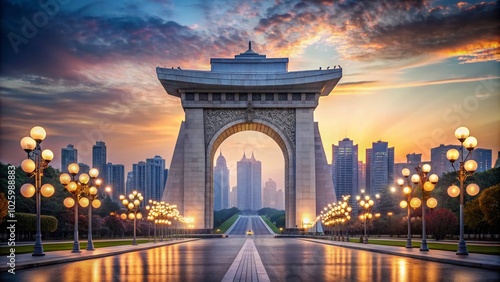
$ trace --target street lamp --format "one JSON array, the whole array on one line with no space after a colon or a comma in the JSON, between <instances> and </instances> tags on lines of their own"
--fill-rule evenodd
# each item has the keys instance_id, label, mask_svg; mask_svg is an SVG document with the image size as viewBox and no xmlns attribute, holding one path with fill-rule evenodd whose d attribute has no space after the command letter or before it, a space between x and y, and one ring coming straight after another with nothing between
<instances>
[{"instance_id":1,"label":"street lamp","mask_svg":"<svg viewBox=\"0 0 500 282\"><path fill-rule=\"evenodd\" d=\"M35 186L29 183L22 185L20 192L24 197L29 198L35 195L36 211L36 230L34 250L32 256L45 256L41 238L41 198L40 194L46 197L50 197L54 194L55 188L50 184L46 184L42 185L42 180L43 172L48 166L49 162L53 159L54 155L52 151L47 149L42 151L40 144L46 137L46 132L43 127L35 126L30 130L30 137L26 137L22 138L20 144L22 148L27 154L27 159L23 160L21 164L22 170L26 173L29 178L34 177Z\"/></svg>"},{"instance_id":2,"label":"street lamp","mask_svg":"<svg viewBox=\"0 0 500 282\"><path fill-rule=\"evenodd\" d=\"M365 195L365 190L361 190L362 195L360 196L361 195L356 196L357 203L364 209L364 213L359 217L364 220L364 234L363 243L367 244L368 243L367 230L367 220L372 218L371 210L374 204L374 202L369 195ZM376 194L375 196L376 200L380 198L380 194Z\"/></svg>"},{"instance_id":3,"label":"street lamp","mask_svg":"<svg viewBox=\"0 0 500 282\"><path fill-rule=\"evenodd\" d=\"M469 136L470 132L466 127L459 127L455 132L455 136L461 142L460 148L462 153L455 149L448 150L446 155L452 166L457 174L457 178L460 183L460 188L453 184L453 185L449 187L447 191L450 197L455 197L460 195L460 234L457 252L455 253L458 255L468 255L467 247L464 238L464 183L468 176L472 176L477 169L478 166L476 160L470 159L471 153L477 145L477 140L475 137ZM473 197L479 193L479 186L473 183L466 186L466 192ZM454 162L458 160L460 156L460 161L458 169L455 167ZM464 146L468 152L465 158L463 152Z\"/></svg>"},{"instance_id":4,"label":"street lamp","mask_svg":"<svg viewBox=\"0 0 500 282\"><path fill-rule=\"evenodd\" d=\"M128 218L134 221L133 240L132 245L137 245L136 236L136 227L137 225L136 220L138 219L142 219L142 213L141 215L140 204L142 200L143 202L143 198L142 194L137 192L138 191L133 191L130 195L129 193L128 200L124 195L120 195L120 201L121 199L123 205L128 209L127 214L122 214L120 218L124 219Z\"/></svg>"},{"instance_id":5,"label":"street lamp","mask_svg":"<svg viewBox=\"0 0 500 282\"><path fill-rule=\"evenodd\" d=\"M89 228L87 250L94 250L92 239L92 212L91 207L93 204L96 209L100 206L100 201L97 200L92 203L97 193L97 189L101 183L101 179L96 179L99 173L99 171L95 168L89 169L89 174L83 173L76 177L79 172L79 165L75 163L68 164L68 173L62 173L60 176L60 182L72 196L65 199L63 203L68 209L74 206L74 217L75 221L74 226L74 239L72 253L79 253L81 252L80 248L78 226L78 204L85 208L89 205Z\"/></svg>"},{"instance_id":6,"label":"street lamp","mask_svg":"<svg viewBox=\"0 0 500 282\"><path fill-rule=\"evenodd\" d=\"M415 209L422 205L422 239L420 249L420 251L429 251L427 244L426 237L425 206L427 205L430 209L437 207L437 200L430 195L439 179L437 175L435 174L428 175L431 169L430 164L424 164L420 166L415 167L416 174L413 174L410 179L410 170L406 168L401 171L408 185L403 189L403 193L407 196L407 201L402 201L399 205L403 208L408 207L408 235L406 247L411 249L410 213L410 206ZM422 196L422 202L418 197L411 198L412 193L420 188ZM398 184L402 187L404 184L404 179L399 179ZM413 187L411 183L414 183Z\"/></svg>"},{"instance_id":7,"label":"street lamp","mask_svg":"<svg viewBox=\"0 0 500 282\"><path fill-rule=\"evenodd\" d=\"M322 210L318 218L320 218L322 223L326 226L332 226L331 232L334 232L335 226L337 226L337 230L341 233L340 225L351 219L350 212L352 211L352 207L349 206L348 201L350 196L342 196L342 200L336 203L328 204L329 205ZM340 238L343 242L344 238L342 234L340 234ZM335 235L335 240L337 240L337 235Z\"/></svg>"}]
</instances>

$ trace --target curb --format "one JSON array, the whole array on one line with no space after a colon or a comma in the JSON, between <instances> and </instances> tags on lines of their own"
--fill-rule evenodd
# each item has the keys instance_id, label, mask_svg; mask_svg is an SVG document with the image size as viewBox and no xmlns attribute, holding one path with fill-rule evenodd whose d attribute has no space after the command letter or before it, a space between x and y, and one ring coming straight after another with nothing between
<instances>
[{"instance_id":1,"label":"curb","mask_svg":"<svg viewBox=\"0 0 500 282\"><path fill-rule=\"evenodd\" d=\"M38 262L23 262L15 264L15 270L18 270L30 268L64 263L80 261L93 259L106 257L110 256L139 251L151 249L165 246L178 244L192 241L201 240L197 238L192 238L179 241L171 241L158 244L159 243L144 243L148 246L144 246L137 245L137 247L131 248L128 246L118 246L121 247L128 247L123 249L114 251L99 253L99 254L83 256L77 256L80 255L76 253L74 257L59 257L48 259L43 260ZM11 268L9 266L5 266L1 265L0 268L0 272L5 272ZM46 252L46 255L49 254L54 252ZM43 259L48 257L46 256L39 258ZM102 248L97 248L103 250L106 248L106 247ZM70 253L70 250L64 250L69 253ZM114 246L109 248L115 248Z\"/></svg>"},{"instance_id":2,"label":"curb","mask_svg":"<svg viewBox=\"0 0 500 282\"><path fill-rule=\"evenodd\" d=\"M317 243L331 245L348 248L367 251L400 256L417 259L436 262L451 264L462 266L466 266L491 270L500 271L500 263L497 264L491 263L484 263L480 262L470 261L451 259L447 259L436 257L417 254L410 254L401 252L374 248L360 247L355 245L331 242L318 239L296 238L298 239ZM500 256L489 255L493 258L496 257L499 262L500 262Z\"/></svg>"}]
</instances>

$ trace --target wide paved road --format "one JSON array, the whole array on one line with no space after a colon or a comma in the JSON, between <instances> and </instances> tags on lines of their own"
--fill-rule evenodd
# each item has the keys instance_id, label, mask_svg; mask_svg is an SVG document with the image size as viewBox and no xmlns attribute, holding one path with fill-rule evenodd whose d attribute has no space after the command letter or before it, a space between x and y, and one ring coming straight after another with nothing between
<instances>
[{"instance_id":1,"label":"wide paved road","mask_svg":"<svg viewBox=\"0 0 500 282\"><path fill-rule=\"evenodd\" d=\"M159 281L221 281L230 267L248 237L254 242L270 281L398 281L500 281L500 274L493 271L451 265L345 248L306 241L298 239L276 239L271 236L249 236L232 235L228 238L201 240L103 258L16 271L16 275L0 273L0 281ZM244 225L251 223L255 233L259 224L254 225L253 217L240 222Z\"/></svg>"},{"instance_id":2,"label":"wide paved road","mask_svg":"<svg viewBox=\"0 0 500 282\"><path fill-rule=\"evenodd\" d=\"M252 230L255 236L256 235L271 235L271 234L265 225L262 221L258 216L241 216L236 224L236 225L233 229L229 235L246 235L248 230Z\"/></svg>"}]
</instances>

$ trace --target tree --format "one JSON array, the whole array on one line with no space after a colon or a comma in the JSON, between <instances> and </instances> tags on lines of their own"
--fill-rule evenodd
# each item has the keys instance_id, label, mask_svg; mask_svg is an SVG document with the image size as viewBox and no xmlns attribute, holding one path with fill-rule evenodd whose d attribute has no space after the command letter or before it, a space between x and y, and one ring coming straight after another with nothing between
<instances>
[{"instance_id":1,"label":"tree","mask_svg":"<svg viewBox=\"0 0 500 282\"><path fill-rule=\"evenodd\" d=\"M488 228L488 224L482 211L479 204L479 199L475 197L475 199L467 203L466 204L464 210L464 222L467 227L475 234L481 234Z\"/></svg>"},{"instance_id":2,"label":"tree","mask_svg":"<svg viewBox=\"0 0 500 282\"><path fill-rule=\"evenodd\" d=\"M444 239L446 235L451 234L457 229L458 219L456 215L448 209L441 208L443 209L435 209L430 213L426 213L426 223L427 231L434 236L435 239L438 240Z\"/></svg>"},{"instance_id":3,"label":"tree","mask_svg":"<svg viewBox=\"0 0 500 282\"><path fill-rule=\"evenodd\" d=\"M484 190L479 197L479 204L480 208L489 224L493 227L496 227L500 226L500 184L496 185Z\"/></svg>"},{"instance_id":4,"label":"tree","mask_svg":"<svg viewBox=\"0 0 500 282\"><path fill-rule=\"evenodd\" d=\"M123 222L124 221L119 218L114 216L107 216L104 220L104 226L108 228L111 232L111 236L122 236L125 230L125 227Z\"/></svg>"}]
</instances>

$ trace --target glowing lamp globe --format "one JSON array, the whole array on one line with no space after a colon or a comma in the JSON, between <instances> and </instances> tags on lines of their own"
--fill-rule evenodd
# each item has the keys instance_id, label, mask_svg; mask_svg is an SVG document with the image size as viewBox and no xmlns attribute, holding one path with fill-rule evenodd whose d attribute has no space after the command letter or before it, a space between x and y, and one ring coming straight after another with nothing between
<instances>
[{"instance_id":1,"label":"glowing lamp globe","mask_svg":"<svg viewBox=\"0 0 500 282\"><path fill-rule=\"evenodd\" d=\"M399 204L399 205L402 209L406 209L407 205L408 207L408 202L404 201L401 201Z\"/></svg>"},{"instance_id":2,"label":"glowing lamp globe","mask_svg":"<svg viewBox=\"0 0 500 282\"><path fill-rule=\"evenodd\" d=\"M371 207L372 206L374 205L374 201L373 200L369 200L368 203Z\"/></svg>"},{"instance_id":3,"label":"glowing lamp globe","mask_svg":"<svg viewBox=\"0 0 500 282\"><path fill-rule=\"evenodd\" d=\"M45 197L50 197L54 194L55 190L53 186L50 184L44 184L40 189L41 194Z\"/></svg>"},{"instance_id":4,"label":"glowing lamp globe","mask_svg":"<svg viewBox=\"0 0 500 282\"><path fill-rule=\"evenodd\" d=\"M429 180L432 184L436 184L438 182L439 178L436 174L431 174L428 179L429 179Z\"/></svg>"},{"instance_id":5,"label":"glowing lamp globe","mask_svg":"<svg viewBox=\"0 0 500 282\"><path fill-rule=\"evenodd\" d=\"M422 167L422 171L426 173L430 172L431 168L432 167L428 164L424 164Z\"/></svg>"},{"instance_id":6,"label":"glowing lamp globe","mask_svg":"<svg viewBox=\"0 0 500 282\"><path fill-rule=\"evenodd\" d=\"M447 190L448 195L451 197L457 197L460 193L460 188L458 186L454 185L450 186Z\"/></svg>"},{"instance_id":7,"label":"glowing lamp globe","mask_svg":"<svg viewBox=\"0 0 500 282\"><path fill-rule=\"evenodd\" d=\"M66 173L63 173L61 174L59 179L61 184L66 185L71 181L71 177L70 175Z\"/></svg>"},{"instance_id":8,"label":"glowing lamp globe","mask_svg":"<svg viewBox=\"0 0 500 282\"><path fill-rule=\"evenodd\" d=\"M418 174L414 174L411 176L411 180L414 184L418 184L420 180L420 176Z\"/></svg>"},{"instance_id":9,"label":"glowing lamp globe","mask_svg":"<svg viewBox=\"0 0 500 282\"><path fill-rule=\"evenodd\" d=\"M79 165L75 163L72 163L68 165L68 172L73 175L74 175L78 174L79 170L80 170Z\"/></svg>"},{"instance_id":10,"label":"glowing lamp globe","mask_svg":"<svg viewBox=\"0 0 500 282\"><path fill-rule=\"evenodd\" d=\"M404 180L403 179L399 179L398 178L397 183L399 186L403 186L404 184Z\"/></svg>"},{"instance_id":11,"label":"glowing lamp globe","mask_svg":"<svg viewBox=\"0 0 500 282\"><path fill-rule=\"evenodd\" d=\"M466 161L464 165L464 168L469 172L475 172L477 169L478 165L476 161L471 159L471 160Z\"/></svg>"},{"instance_id":12,"label":"glowing lamp globe","mask_svg":"<svg viewBox=\"0 0 500 282\"><path fill-rule=\"evenodd\" d=\"M98 208L101 206L101 201L97 199L96 199L92 201L92 207L97 209Z\"/></svg>"},{"instance_id":13,"label":"glowing lamp globe","mask_svg":"<svg viewBox=\"0 0 500 282\"><path fill-rule=\"evenodd\" d=\"M455 162L459 157L459 151L455 149L449 149L446 154L447 159L451 162Z\"/></svg>"},{"instance_id":14,"label":"glowing lamp globe","mask_svg":"<svg viewBox=\"0 0 500 282\"><path fill-rule=\"evenodd\" d=\"M403 189L403 193L406 194L410 194L411 192L411 188L407 187L404 187Z\"/></svg>"},{"instance_id":15,"label":"glowing lamp globe","mask_svg":"<svg viewBox=\"0 0 500 282\"><path fill-rule=\"evenodd\" d=\"M90 178L88 174L84 173L82 173L79 177L79 182L85 185L86 184L89 182Z\"/></svg>"},{"instance_id":16,"label":"glowing lamp globe","mask_svg":"<svg viewBox=\"0 0 500 282\"><path fill-rule=\"evenodd\" d=\"M31 197L35 194L36 190L34 186L32 184L28 183L24 184L23 184L20 189L21 194L26 198L30 198Z\"/></svg>"},{"instance_id":17,"label":"glowing lamp globe","mask_svg":"<svg viewBox=\"0 0 500 282\"><path fill-rule=\"evenodd\" d=\"M89 194L92 195L96 195L98 191L96 187L93 186L89 188Z\"/></svg>"},{"instance_id":18,"label":"glowing lamp globe","mask_svg":"<svg viewBox=\"0 0 500 282\"><path fill-rule=\"evenodd\" d=\"M365 205L365 201L363 200L362 200L359 202L360 206L364 206Z\"/></svg>"},{"instance_id":19,"label":"glowing lamp globe","mask_svg":"<svg viewBox=\"0 0 500 282\"><path fill-rule=\"evenodd\" d=\"M416 208L417 208L421 205L421 201L420 199L415 197L416 198L412 198L410 201L410 206L415 209Z\"/></svg>"},{"instance_id":20,"label":"glowing lamp globe","mask_svg":"<svg viewBox=\"0 0 500 282\"><path fill-rule=\"evenodd\" d=\"M93 168L89 170L89 173L90 177L95 178L99 175L99 172L97 168Z\"/></svg>"},{"instance_id":21,"label":"glowing lamp globe","mask_svg":"<svg viewBox=\"0 0 500 282\"><path fill-rule=\"evenodd\" d=\"M66 188L69 192L73 192L77 190L78 187L76 183L72 181L73 182L69 182L66 187Z\"/></svg>"},{"instance_id":22,"label":"glowing lamp globe","mask_svg":"<svg viewBox=\"0 0 500 282\"><path fill-rule=\"evenodd\" d=\"M139 220L143 218L142 214L141 213L137 213L136 217L138 218L136 219L140 219Z\"/></svg>"},{"instance_id":23,"label":"glowing lamp globe","mask_svg":"<svg viewBox=\"0 0 500 282\"><path fill-rule=\"evenodd\" d=\"M129 194L129 199L132 200L134 199L134 195L133 194Z\"/></svg>"},{"instance_id":24,"label":"glowing lamp globe","mask_svg":"<svg viewBox=\"0 0 500 282\"><path fill-rule=\"evenodd\" d=\"M134 196L138 194L138 192L134 190L132 193Z\"/></svg>"},{"instance_id":25,"label":"glowing lamp globe","mask_svg":"<svg viewBox=\"0 0 500 282\"><path fill-rule=\"evenodd\" d=\"M144 199L142 195L140 195L139 198L140 201L144 201L142 200Z\"/></svg>"},{"instance_id":26,"label":"glowing lamp globe","mask_svg":"<svg viewBox=\"0 0 500 282\"><path fill-rule=\"evenodd\" d=\"M44 128L40 126L34 126L30 131L30 136L36 141L40 143L41 142L45 139L46 135L46 132Z\"/></svg>"},{"instance_id":27,"label":"glowing lamp globe","mask_svg":"<svg viewBox=\"0 0 500 282\"><path fill-rule=\"evenodd\" d=\"M26 159L22 161L21 166L22 170L27 173L31 173L35 170L36 166L34 161L30 159Z\"/></svg>"},{"instance_id":28,"label":"glowing lamp globe","mask_svg":"<svg viewBox=\"0 0 500 282\"><path fill-rule=\"evenodd\" d=\"M132 203L130 203L127 205L128 209L133 209L134 208L134 204Z\"/></svg>"},{"instance_id":29,"label":"glowing lamp globe","mask_svg":"<svg viewBox=\"0 0 500 282\"><path fill-rule=\"evenodd\" d=\"M140 205L140 201L138 200L136 200L133 202L135 206L139 206Z\"/></svg>"},{"instance_id":30,"label":"glowing lamp globe","mask_svg":"<svg viewBox=\"0 0 500 282\"><path fill-rule=\"evenodd\" d=\"M29 137L23 137L20 142L21 147L24 151L29 152L33 151L36 147L36 142L33 138Z\"/></svg>"},{"instance_id":31,"label":"glowing lamp globe","mask_svg":"<svg viewBox=\"0 0 500 282\"><path fill-rule=\"evenodd\" d=\"M129 213L128 216L129 219L133 220L135 218L135 214L133 213Z\"/></svg>"},{"instance_id":32,"label":"glowing lamp globe","mask_svg":"<svg viewBox=\"0 0 500 282\"><path fill-rule=\"evenodd\" d=\"M122 202L123 205L126 206L130 203L129 202L127 199L123 199Z\"/></svg>"},{"instance_id":33,"label":"glowing lamp globe","mask_svg":"<svg viewBox=\"0 0 500 282\"><path fill-rule=\"evenodd\" d=\"M127 215L125 214L121 214L120 217L121 219L125 220L127 217Z\"/></svg>"},{"instance_id":34,"label":"glowing lamp globe","mask_svg":"<svg viewBox=\"0 0 500 282\"><path fill-rule=\"evenodd\" d=\"M430 182L431 181L426 181L423 186L424 190L428 192L432 191L433 190L435 185Z\"/></svg>"},{"instance_id":35,"label":"glowing lamp globe","mask_svg":"<svg viewBox=\"0 0 500 282\"><path fill-rule=\"evenodd\" d=\"M52 151L48 149L42 151L42 158L47 162L51 162L54 157L54 155Z\"/></svg>"},{"instance_id":36,"label":"glowing lamp globe","mask_svg":"<svg viewBox=\"0 0 500 282\"><path fill-rule=\"evenodd\" d=\"M96 179L95 182L95 184L98 188L102 183L102 179ZM107 188L109 188L108 186Z\"/></svg>"},{"instance_id":37,"label":"glowing lamp globe","mask_svg":"<svg viewBox=\"0 0 500 282\"><path fill-rule=\"evenodd\" d=\"M455 133L455 137L461 142L462 142L469 136L470 132L468 128L466 127L460 127L456 129Z\"/></svg>"},{"instance_id":38,"label":"glowing lamp globe","mask_svg":"<svg viewBox=\"0 0 500 282\"><path fill-rule=\"evenodd\" d=\"M371 213L367 215L367 216L370 220L373 216Z\"/></svg>"},{"instance_id":39,"label":"glowing lamp globe","mask_svg":"<svg viewBox=\"0 0 500 282\"><path fill-rule=\"evenodd\" d=\"M437 205L437 200L434 198L433 197L429 198L426 202L427 206L430 208L435 208Z\"/></svg>"},{"instance_id":40,"label":"glowing lamp globe","mask_svg":"<svg viewBox=\"0 0 500 282\"><path fill-rule=\"evenodd\" d=\"M479 186L477 184L471 183L473 184L469 184L466 188L466 192L471 196L474 196L478 194L480 190Z\"/></svg>"},{"instance_id":41,"label":"glowing lamp globe","mask_svg":"<svg viewBox=\"0 0 500 282\"><path fill-rule=\"evenodd\" d=\"M79 201L80 206L82 206L84 208L88 206L89 204L89 199L85 197L82 197Z\"/></svg>"},{"instance_id":42,"label":"glowing lamp globe","mask_svg":"<svg viewBox=\"0 0 500 282\"><path fill-rule=\"evenodd\" d=\"M125 198L125 196L124 195L120 195L119 198L122 202Z\"/></svg>"},{"instance_id":43,"label":"glowing lamp globe","mask_svg":"<svg viewBox=\"0 0 500 282\"><path fill-rule=\"evenodd\" d=\"M410 170L408 168L404 168L403 170L402 168L402 174L404 177L408 177L410 174Z\"/></svg>"},{"instance_id":44,"label":"glowing lamp globe","mask_svg":"<svg viewBox=\"0 0 500 282\"><path fill-rule=\"evenodd\" d=\"M477 146L478 142L476 138L472 136L469 136L464 142L464 146L467 150L471 151Z\"/></svg>"},{"instance_id":45,"label":"glowing lamp globe","mask_svg":"<svg viewBox=\"0 0 500 282\"><path fill-rule=\"evenodd\" d=\"M75 200L73 198L69 197L68 197L64 199L63 203L65 207L70 208L74 206L75 204Z\"/></svg>"}]
</instances>

